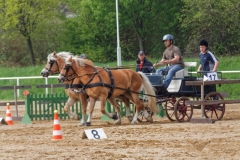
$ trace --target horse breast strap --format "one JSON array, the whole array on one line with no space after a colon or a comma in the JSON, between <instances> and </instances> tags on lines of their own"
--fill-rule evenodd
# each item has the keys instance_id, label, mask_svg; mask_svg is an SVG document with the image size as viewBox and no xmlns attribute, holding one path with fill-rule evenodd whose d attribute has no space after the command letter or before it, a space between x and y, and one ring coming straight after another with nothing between
<instances>
[{"instance_id":1,"label":"horse breast strap","mask_svg":"<svg viewBox=\"0 0 240 160\"><path fill-rule=\"evenodd\" d=\"M100 73L96 70L95 66L94 69L95 73L89 81L84 85L83 84L83 88L92 88L97 86L101 86L110 88L110 90L108 94L108 98L111 97L112 93L113 93L113 89L116 88L114 84L114 79L112 75L111 71L110 71L106 68L103 69L108 73L110 78L111 84L109 84L103 83L102 79L98 73ZM93 80L93 79L97 74L100 81L99 83L88 84Z\"/></svg>"}]
</instances>

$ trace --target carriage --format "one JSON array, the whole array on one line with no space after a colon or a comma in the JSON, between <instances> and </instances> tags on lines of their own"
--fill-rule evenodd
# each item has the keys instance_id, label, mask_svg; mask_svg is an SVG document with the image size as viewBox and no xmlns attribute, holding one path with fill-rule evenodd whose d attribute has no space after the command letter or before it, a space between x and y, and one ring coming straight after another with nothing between
<instances>
[{"instance_id":1,"label":"carriage","mask_svg":"<svg viewBox=\"0 0 240 160\"><path fill-rule=\"evenodd\" d=\"M58 53L54 52L48 56L48 61L41 73L43 77L47 77L50 74L60 73L58 80L65 83L67 87L65 90L69 97L68 101L64 107L64 109L71 118L78 119L78 118L75 114L71 112L70 107L78 100L82 101L83 112L81 125L90 124L91 122L91 115L93 111L96 99L100 98L101 106L101 112L109 117L109 118L116 119L115 124L121 124L120 107L115 98L119 98L125 104L126 110L126 118L127 116L133 125L138 120L138 114L142 111L143 115L148 121L153 122L152 117L152 113L147 109L150 109L154 114L158 110L157 106L163 106L167 116L171 121L188 122L192 117L194 108L201 108L203 117L219 120L222 118L225 112L225 103L235 103L238 101L223 100L222 94L216 91L216 83L198 86L196 85L188 85L187 82L202 82L201 78L195 77L185 68L177 72L174 77L168 88L168 94L162 92L163 76L154 74L145 75L144 73L138 73L130 69L110 69L98 67L95 67L91 61L72 56L70 53ZM113 113L109 113L105 108L106 98L117 109L117 118ZM135 113L133 118L131 118L129 102L132 101L135 105ZM90 113L86 122L85 116L86 118L87 99L90 99ZM185 66L191 68L196 66L196 62L185 62ZM144 86L144 91L143 95L147 98L139 98L141 86ZM240 81L234 80L236 81L229 81L229 83L239 83ZM218 84L223 84L227 82L222 81ZM144 108L146 103L148 107ZM76 88L78 92L75 92Z\"/></svg>"},{"instance_id":2,"label":"carriage","mask_svg":"<svg viewBox=\"0 0 240 160\"><path fill-rule=\"evenodd\" d=\"M187 82L191 81L189 82L203 81L202 78L192 76L192 72L188 72L188 68L186 68L181 70L176 73L168 88L168 92L163 92L162 88L164 76L155 74L147 74L147 76L150 81L152 85L156 90L157 106L161 105L165 111L166 115L169 120L173 121L177 120L179 122L186 122L190 121L193 115L193 109L201 109L201 105L192 105L185 102L195 100L200 100L202 95L201 94L201 86L191 85L187 85L186 81ZM204 117L213 119L214 120L220 120L223 116L225 112L225 103L221 103L217 102L216 104L203 105L203 111ZM216 84L206 85L205 84L203 96L205 101L208 100L223 100L223 96L220 92L216 92ZM196 66L196 62L185 62L185 66L191 69ZM222 73L217 71L218 77L222 77Z\"/></svg>"}]
</instances>

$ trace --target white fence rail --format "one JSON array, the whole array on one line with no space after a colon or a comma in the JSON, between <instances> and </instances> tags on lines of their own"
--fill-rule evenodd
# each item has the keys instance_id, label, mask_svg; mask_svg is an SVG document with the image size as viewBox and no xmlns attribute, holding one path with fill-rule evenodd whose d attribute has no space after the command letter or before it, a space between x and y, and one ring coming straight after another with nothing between
<instances>
[{"instance_id":1,"label":"white fence rail","mask_svg":"<svg viewBox=\"0 0 240 160\"><path fill-rule=\"evenodd\" d=\"M31 76L29 77L8 77L0 78L0 80L16 80L16 85L19 86L21 85L20 82L21 79L43 79L43 78L42 76ZM238 71L220 71L218 72L227 73L232 73L230 74L235 73L240 73L239 69ZM58 76L50 76L47 78L44 78L45 79L45 84L48 84L48 78L54 78L58 78ZM17 93L18 98L20 94L20 90L18 88ZM189 73L195 74L198 72L187 72ZM46 94L48 94L48 88L46 88Z\"/></svg>"},{"instance_id":2,"label":"white fence rail","mask_svg":"<svg viewBox=\"0 0 240 160\"><path fill-rule=\"evenodd\" d=\"M48 78L44 78L41 76L30 76L28 77L8 77L0 78L0 80L16 80L16 85L19 86L21 85L20 82L21 79L45 79L45 84L48 84L48 79L51 78L58 78L58 76L49 76ZM20 90L18 89L17 89L17 94L18 98L20 94ZM46 88L46 94L48 94L48 88Z\"/></svg>"}]
</instances>

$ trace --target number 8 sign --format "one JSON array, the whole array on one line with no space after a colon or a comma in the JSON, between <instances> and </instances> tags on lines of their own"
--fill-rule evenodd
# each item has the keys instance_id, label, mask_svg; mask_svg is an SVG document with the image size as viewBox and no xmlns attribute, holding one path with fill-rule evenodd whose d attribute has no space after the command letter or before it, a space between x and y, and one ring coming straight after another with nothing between
<instances>
[{"instance_id":1,"label":"number 8 sign","mask_svg":"<svg viewBox=\"0 0 240 160\"><path fill-rule=\"evenodd\" d=\"M88 139L95 139L95 140L107 138L107 137L102 128L96 128L98 129L94 129L84 130L84 132L85 134Z\"/></svg>"},{"instance_id":2,"label":"number 8 sign","mask_svg":"<svg viewBox=\"0 0 240 160\"><path fill-rule=\"evenodd\" d=\"M208 81L213 81L218 80L217 73L218 72L209 72L211 73L207 73Z\"/></svg>"}]
</instances>

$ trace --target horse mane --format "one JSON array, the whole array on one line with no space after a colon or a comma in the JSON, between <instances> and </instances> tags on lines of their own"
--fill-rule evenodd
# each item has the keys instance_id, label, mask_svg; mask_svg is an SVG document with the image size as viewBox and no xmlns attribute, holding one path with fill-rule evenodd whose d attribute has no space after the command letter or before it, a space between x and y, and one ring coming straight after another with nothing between
<instances>
[{"instance_id":1,"label":"horse mane","mask_svg":"<svg viewBox=\"0 0 240 160\"><path fill-rule=\"evenodd\" d=\"M93 62L90 60L81 58L74 56L76 57L71 58L76 62L77 66L81 66L84 67L86 65L94 66Z\"/></svg>"},{"instance_id":2,"label":"horse mane","mask_svg":"<svg viewBox=\"0 0 240 160\"><path fill-rule=\"evenodd\" d=\"M74 56L73 53L67 52L60 52L55 55L62 57L64 59L66 59L70 57L70 56ZM55 57L51 56L55 53L52 53L48 55L48 60L49 62L51 58L55 60L56 60Z\"/></svg>"}]
</instances>

